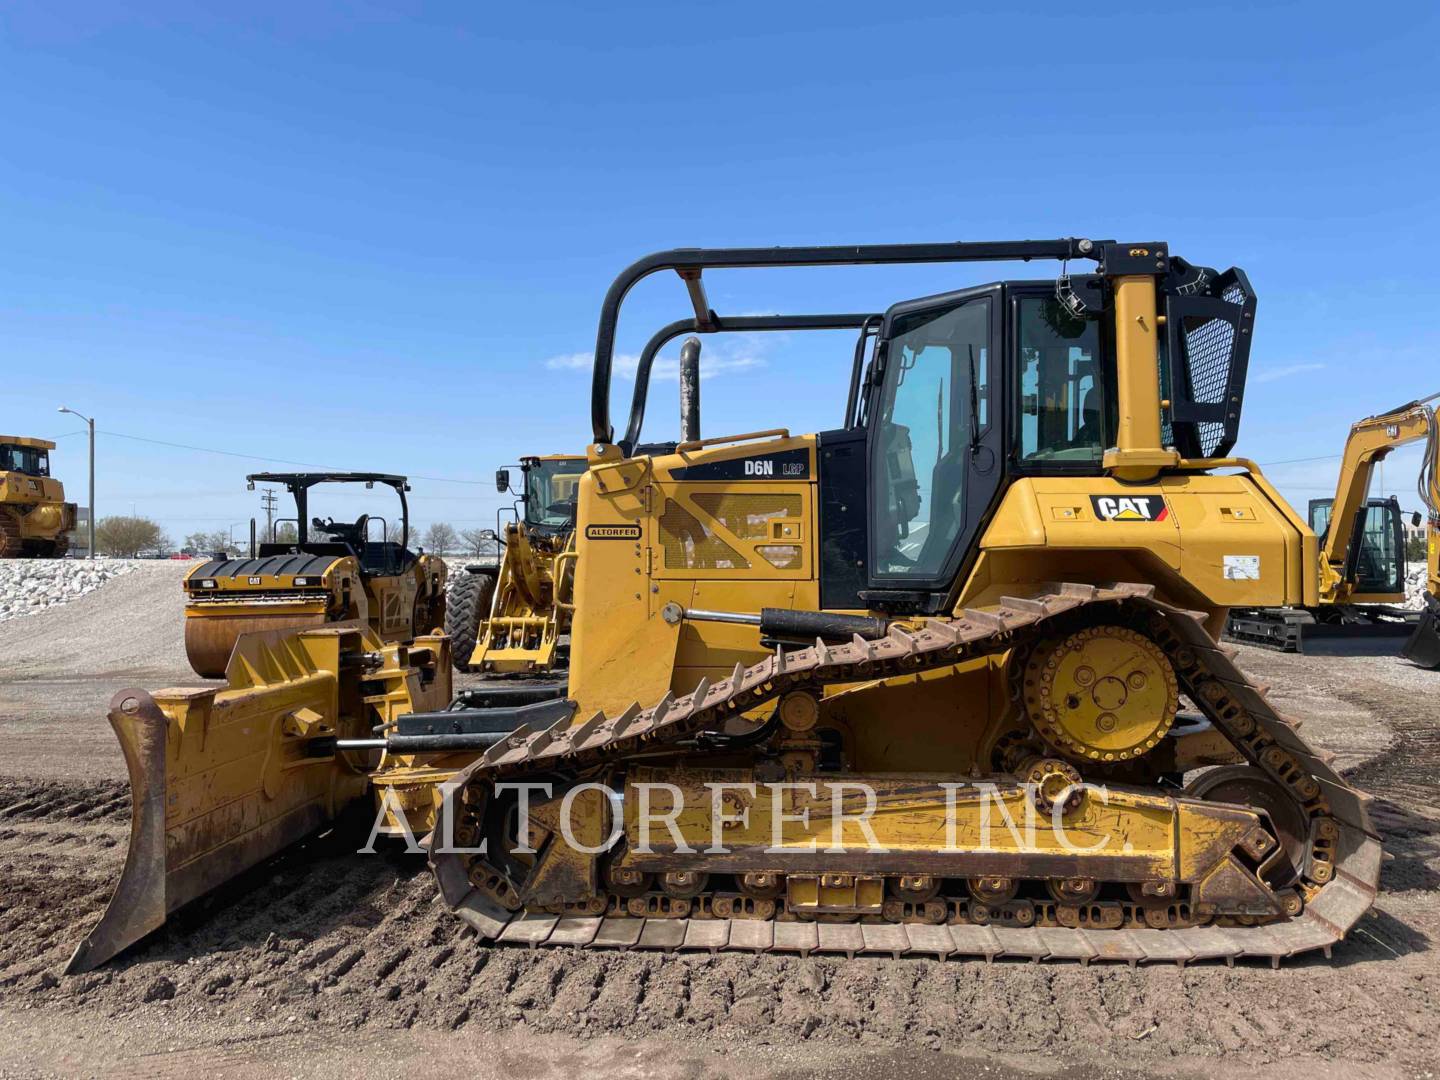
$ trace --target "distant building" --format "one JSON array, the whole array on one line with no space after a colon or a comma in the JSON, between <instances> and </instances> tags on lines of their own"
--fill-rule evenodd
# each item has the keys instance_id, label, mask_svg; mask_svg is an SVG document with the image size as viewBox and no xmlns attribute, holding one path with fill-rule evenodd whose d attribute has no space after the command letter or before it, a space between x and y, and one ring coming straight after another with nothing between
<instances>
[{"instance_id":1,"label":"distant building","mask_svg":"<svg viewBox=\"0 0 1440 1080\"><path fill-rule=\"evenodd\" d=\"M1419 540L1423 542L1427 534L1427 523L1423 512L1419 514L1420 525L1412 524L1416 515L1410 511L1405 511L1403 515L1404 535L1407 543L1414 540Z\"/></svg>"}]
</instances>

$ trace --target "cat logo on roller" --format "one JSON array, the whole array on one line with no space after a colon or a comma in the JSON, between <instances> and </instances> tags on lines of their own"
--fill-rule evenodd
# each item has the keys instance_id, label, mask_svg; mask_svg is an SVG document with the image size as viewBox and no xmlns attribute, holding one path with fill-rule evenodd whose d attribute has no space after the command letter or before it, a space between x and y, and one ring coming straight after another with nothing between
<instances>
[{"instance_id":1,"label":"cat logo on roller","mask_svg":"<svg viewBox=\"0 0 1440 1080\"><path fill-rule=\"evenodd\" d=\"M1156 522L1165 520L1168 515L1168 507L1162 495L1101 496L1091 495L1091 502L1097 519L1101 521L1132 522Z\"/></svg>"}]
</instances>

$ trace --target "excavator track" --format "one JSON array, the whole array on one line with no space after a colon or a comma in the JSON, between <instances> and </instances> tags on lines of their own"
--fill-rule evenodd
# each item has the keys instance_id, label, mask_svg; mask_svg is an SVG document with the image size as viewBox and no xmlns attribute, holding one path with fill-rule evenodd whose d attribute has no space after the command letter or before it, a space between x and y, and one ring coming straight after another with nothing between
<instances>
[{"instance_id":1,"label":"excavator track","mask_svg":"<svg viewBox=\"0 0 1440 1080\"><path fill-rule=\"evenodd\" d=\"M939 896L943 914L909 904L891 920L871 917L855 922L807 921L788 916L780 902L739 905L734 897L702 895L678 902L666 897L621 899L571 912L510 910L472 881L471 854L433 849L429 860L447 905L482 937L502 944L596 948L905 955L1069 961L1174 962L1264 958L1272 961L1334 946L1372 905L1378 890L1382 846L1369 821L1367 796L1349 786L1298 734L1296 722L1280 716L1207 634L1203 616L1157 601L1152 586L1062 584L982 609L966 609L961 618L926 621L919 630L894 629L884 638L780 649L715 684L705 679L687 696L668 695L649 709L633 705L614 718L598 713L578 725L568 719L543 730L518 729L461 773L447 796L447 811L460 821L467 787L612 764L707 730L791 691L874 680L940 668L1023 647L1076 615L1141 627L1165 651L1187 695L1248 762L1285 790L1312 827L1296 913L1277 922L1240 917L1148 923L1133 905L1123 919L1060 919L1061 906L1040 903L1014 919L970 919L964 900Z\"/></svg>"}]
</instances>

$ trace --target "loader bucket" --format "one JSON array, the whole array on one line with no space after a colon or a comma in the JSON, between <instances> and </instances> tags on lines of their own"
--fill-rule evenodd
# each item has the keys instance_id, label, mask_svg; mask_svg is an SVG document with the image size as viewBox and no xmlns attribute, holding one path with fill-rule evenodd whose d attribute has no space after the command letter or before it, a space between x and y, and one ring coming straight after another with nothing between
<instances>
[{"instance_id":1,"label":"loader bucket","mask_svg":"<svg viewBox=\"0 0 1440 1080\"><path fill-rule=\"evenodd\" d=\"M1426 609L1422 614L1414 632L1401 650L1401 656L1420 667L1433 670L1440 669L1440 598L1428 594L1426 598Z\"/></svg>"},{"instance_id":2,"label":"loader bucket","mask_svg":"<svg viewBox=\"0 0 1440 1080\"><path fill-rule=\"evenodd\" d=\"M238 641L224 689L121 691L112 700L108 719L121 744L132 789L132 818L128 852L118 885L101 920L78 946L65 971L72 974L91 970L162 925L172 912L332 821L348 804L368 793L366 766L334 751L332 738L360 735L373 718L361 704L354 658L383 649L385 664L365 676L390 682L394 699L413 709L406 692L419 682L401 647L383 646L360 627L249 635Z\"/></svg>"}]
</instances>

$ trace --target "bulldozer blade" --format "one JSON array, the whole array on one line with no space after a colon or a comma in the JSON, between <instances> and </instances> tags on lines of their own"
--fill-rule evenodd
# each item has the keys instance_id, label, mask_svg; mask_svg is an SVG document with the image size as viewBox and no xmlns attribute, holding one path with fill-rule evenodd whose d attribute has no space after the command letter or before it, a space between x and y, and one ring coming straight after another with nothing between
<instances>
[{"instance_id":1,"label":"bulldozer blade","mask_svg":"<svg viewBox=\"0 0 1440 1080\"><path fill-rule=\"evenodd\" d=\"M1432 596L1427 596L1427 608L1423 613L1413 633L1401 650L1401 656L1420 667L1433 670L1440 669L1440 601Z\"/></svg>"},{"instance_id":2,"label":"bulldozer blade","mask_svg":"<svg viewBox=\"0 0 1440 1080\"><path fill-rule=\"evenodd\" d=\"M321 630L292 634L249 635L239 644L226 688L157 691L123 690L112 699L109 718L124 755L132 793L131 830L126 860L117 887L101 919L76 949L65 971L72 974L92 970L164 924L170 913L330 823L345 807L368 792L368 774L333 749L337 728L355 723L341 717L340 651L365 648L360 630ZM408 680L403 670L393 671L398 684Z\"/></svg>"},{"instance_id":3,"label":"bulldozer blade","mask_svg":"<svg viewBox=\"0 0 1440 1080\"><path fill-rule=\"evenodd\" d=\"M92 970L164 923L168 912L165 893L164 774L167 721L152 698L142 691L124 690L113 698L108 718L120 742L130 780L132 799L129 845L120 880L99 923L77 947L64 972L70 975Z\"/></svg>"}]
</instances>

